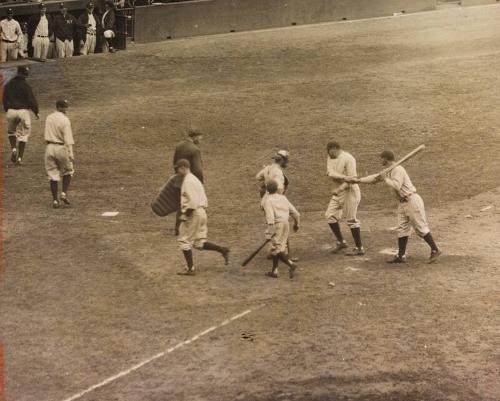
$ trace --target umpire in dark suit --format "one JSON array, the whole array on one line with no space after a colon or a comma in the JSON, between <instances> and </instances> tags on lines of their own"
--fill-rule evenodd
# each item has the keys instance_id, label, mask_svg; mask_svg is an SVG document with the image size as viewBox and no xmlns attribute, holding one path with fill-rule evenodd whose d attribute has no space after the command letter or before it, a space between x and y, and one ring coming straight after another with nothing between
<instances>
[{"instance_id":1,"label":"umpire in dark suit","mask_svg":"<svg viewBox=\"0 0 500 401\"><path fill-rule=\"evenodd\" d=\"M188 137L177 145L174 154L173 161L174 171L177 173L175 166L178 161L182 159L189 160L191 172L193 174L203 183L203 167L201 155L201 151L199 145L203 136L202 132L199 129L193 128L188 129ZM181 212L179 207L176 218L175 233L177 236L179 233L180 220ZM182 178L179 174L179 200L180 198L180 188L182 184Z\"/></svg>"},{"instance_id":2,"label":"umpire in dark suit","mask_svg":"<svg viewBox=\"0 0 500 401\"><path fill-rule=\"evenodd\" d=\"M204 180L203 175L203 167L200 148L199 149L199 145L203 136L202 132L195 128L190 128L188 132L188 138L178 144L175 150L173 161L174 169L175 171L175 166L178 160L185 159L189 161L191 168L191 172L203 183Z\"/></svg>"}]
</instances>

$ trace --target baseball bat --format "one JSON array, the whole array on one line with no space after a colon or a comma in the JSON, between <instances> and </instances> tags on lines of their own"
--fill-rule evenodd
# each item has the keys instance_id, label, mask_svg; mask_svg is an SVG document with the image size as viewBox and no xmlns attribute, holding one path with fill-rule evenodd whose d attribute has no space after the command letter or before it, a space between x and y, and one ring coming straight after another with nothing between
<instances>
[{"instance_id":1,"label":"baseball bat","mask_svg":"<svg viewBox=\"0 0 500 401\"><path fill-rule=\"evenodd\" d=\"M391 171L396 167L412 158L413 157L417 154L421 152L425 149L425 145L423 144L422 144L396 162L396 163L389 167L381 171L381 173L387 173Z\"/></svg>"},{"instance_id":2,"label":"baseball bat","mask_svg":"<svg viewBox=\"0 0 500 401\"><path fill-rule=\"evenodd\" d=\"M267 239L254 251L242 262L242 266L244 267L261 251L271 240L272 239Z\"/></svg>"}]
</instances>

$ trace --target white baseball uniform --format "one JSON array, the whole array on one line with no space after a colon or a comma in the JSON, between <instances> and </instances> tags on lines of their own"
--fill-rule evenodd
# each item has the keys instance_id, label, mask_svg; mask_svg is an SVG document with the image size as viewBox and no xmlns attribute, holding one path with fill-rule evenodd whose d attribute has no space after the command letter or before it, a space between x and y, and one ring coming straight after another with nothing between
<instances>
[{"instance_id":1,"label":"white baseball uniform","mask_svg":"<svg viewBox=\"0 0 500 401\"><path fill-rule=\"evenodd\" d=\"M47 116L45 127L45 140L47 144L45 156L45 167L49 180L54 181L60 181L61 176L70 175L74 175L74 168L73 163L70 159L70 156L73 157L71 147L74 143L70 120L64 113L57 111Z\"/></svg>"},{"instance_id":2,"label":"white baseball uniform","mask_svg":"<svg viewBox=\"0 0 500 401\"><path fill-rule=\"evenodd\" d=\"M207 226L207 215L206 211L208 203L205 191L202 183L194 174L188 173L183 180L181 188L181 211L182 213L178 240L179 246L182 251L187 251L193 248L202 249L204 244L207 240L208 229ZM188 209L194 210L190 216L184 215Z\"/></svg>"},{"instance_id":3,"label":"white baseball uniform","mask_svg":"<svg viewBox=\"0 0 500 401\"><path fill-rule=\"evenodd\" d=\"M50 44L49 35L49 23L46 15L42 15L39 22L34 35L32 39L32 45L34 50L33 55L34 58L44 60L47 58L48 53Z\"/></svg>"},{"instance_id":4,"label":"white baseball uniform","mask_svg":"<svg viewBox=\"0 0 500 401\"><path fill-rule=\"evenodd\" d=\"M280 253L286 253L290 228L289 222L290 214L298 225L300 221L300 214L284 195L276 193L274 194L267 194L262 200L261 204L264 209L268 226L273 225L274 227L274 235L271 241L271 252L274 256Z\"/></svg>"},{"instance_id":5,"label":"white baseball uniform","mask_svg":"<svg viewBox=\"0 0 500 401\"><path fill-rule=\"evenodd\" d=\"M426 216L424 204L423 200L417 192L415 187L412 183L410 178L403 166L396 166L389 174L385 181L392 189L400 203L398 209L398 237L405 237L411 235L412 227L421 238L427 235L430 231Z\"/></svg>"},{"instance_id":6,"label":"white baseball uniform","mask_svg":"<svg viewBox=\"0 0 500 401\"><path fill-rule=\"evenodd\" d=\"M340 190L338 194L333 194L326 211L325 216L329 224L339 222L343 219L345 219L350 228L360 228L360 222L357 218L357 211L361 198L361 192L358 184L348 184L345 188ZM350 154L342 150L337 158L328 157L327 162L327 175L332 178L332 191L336 191L343 186L343 182L341 178L349 176L353 177L357 177L356 164L356 159Z\"/></svg>"},{"instance_id":7,"label":"white baseball uniform","mask_svg":"<svg viewBox=\"0 0 500 401\"><path fill-rule=\"evenodd\" d=\"M19 22L13 19L9 20L4 18L0 23L0 29L2 37L1 48L1 62L5 62L9 60L17 60L20 45L19 43L22 36L21 28Z\"/></svg>"}]
</instances>

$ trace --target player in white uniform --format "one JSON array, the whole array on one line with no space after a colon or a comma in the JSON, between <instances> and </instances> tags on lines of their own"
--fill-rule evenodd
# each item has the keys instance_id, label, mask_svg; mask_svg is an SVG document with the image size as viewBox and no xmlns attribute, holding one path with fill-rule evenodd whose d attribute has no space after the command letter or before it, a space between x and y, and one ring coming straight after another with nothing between
<instances>
[{"instance_id":1,"label":"player in white uniform","mask_svg":"<svg viewBox=\"0 0 500 401\"><path fill-rule=\"evenodd\" d=\"M45 127L45 140L47 144L45 156L45 167L49 179L51 192L53 197L53 208L59 208L60 204L58 194L58 184L62 176L62 191L60 199L68 206L70 203L67 194L74 171L74 156L73 149L74 141L70 121L66 114L69 106L67 100L57 100L56 105L57 111L49 115L46 120Z\"/></svg>"},{"instance_id":2,"label":"player in white uniform","mask_svg":"<svg viewBox=\"0 0 500 401\"><path fill-rule=\"evenodd\" d=\"M437 246L430 231L426 216L424 203L403 166L397 166L387 174L383 173L359 179L352 180L353 182L368 183L374 183L384 181L393 191L399 201L398 214L398 254L391 260L387 263L406 263L406 249L409 237L413 229L431 248L429 263L434 263L441 254L440 250ZM390 167L395 164L395 157L393 151L383 151L381 155L382 165L385 167Z\"/></svg>"},{"instance_id":3,"label":"player in white uniform","mask_svg":"<svg viewBox=\"0 0 500 401\"><path fill-rule=\"evenodd\" d=\"M351 231L355 244L355 248L351 251L346 253L346 255L353 256L364 255L365 252L361 241L360 222L357 218L357 211L361 198L360 187L356 184L346 182L346 178L356 176L356 160L352 155L342 149L338 142L332 141L327 144L328 159L327 160L327 175L331 178L332 186L332 196L325 214L328 223L337 240L337 244L332 252L337 253L348 247L348 246L342 235L339 223L344 218Z\"/></svg>"},{"instance_id":4,"label":"player in white uniform","mask_svg":"<svg viewBox=\"0 0 500 401\"><path fill-rule=\"evenodd\" d=\"M202 183L190 170L190 164L188 160L184 159L179 159L175 165L175 169L183 178L181 189L181 212L178 241L180 249L182 250L187 264L186 270L178 274L183 275L195 275L195 270L193 260L192 249L195 248L201 250L216 251L222 255L227 266L230 251L227 247L223 247L207 241L207 215L206 211L208 203L205 191Z\"/></svg>"},{"instance_id":5,"label":"player in white uniform","mask_svg":"<svg viewBox=\"0 0 500 401\"><path fill-rule=\"evenodd\" d=\"M4 62L18 59L18 54L22 37L22 31L19 22L13 19L13 11L10 7L7 11L7 17L0 21L1 47L1 62Z\"/></svg>"},{"instance_id":6,"label":"player in white uniform","mask_svg":"<svg viewBox=\"0 0 500 401\"><path fill-rule=\"evenodd\" d=\"M273 278L278 278L278 266L279 260L283 261L289 268L289 277L293 278L296 266L288 257L286 253L290 229L289 220L291 214L294 221L293 231L298 231L300 222L300 214L284 195L278 193L278 186L275 181L271 180L266 184L267 195L262 198L262 206L265 212L267 225L266 238L271 240L271 250L273 265L271 272L266 275Z\"/></svg>"},{"instance_id":7,"label":"player in white uniform","mask_svg":"<svg viewBox=\"0 0 500 401\"><path fill-rule=\"evenodd\" d=\"M283 171L287 167L289 160L289 152L285 150L280 150L273 156L274 162L271 164L266 166L257 174L256 178L260 186L260 194L262 198L266 193L266 186L268 182L273 181L277 183L278 188L277 190L279 194L284 194L287 188L288 184L288 180Z\"/></svg>"}]
</instances>

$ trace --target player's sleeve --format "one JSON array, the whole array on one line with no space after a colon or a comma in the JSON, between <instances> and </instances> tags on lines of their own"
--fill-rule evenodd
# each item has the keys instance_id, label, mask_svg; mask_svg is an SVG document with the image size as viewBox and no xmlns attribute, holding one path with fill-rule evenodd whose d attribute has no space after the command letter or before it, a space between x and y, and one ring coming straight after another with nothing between
<instances>
[{"instance_id":1,"label":"player's sleeve","mask_svg":"<svg viewBox=\"0 0 500 401\"><path fill-rule=\"evenodd\" d=\"M74 145L74 141L71 126L71 122L70 124L69 118L65 123L63 129L64 143L67 145Z\"/></svg>"},{"instance_id":2,"label":"player's sleeve","mask_svg":"<svg viewBox=\"0 0 500 401\"><path fill-rule=\"evenodd\" d=\"M269 202L269 198L265 198L262 203L262 206L264 210L266 219L266 223L269 225L273 225L275 221L275 214L270 201Z\"/></svg>"},{"instance_id":3,"label":"player's sleeve","mask_svg":"<svg viewBox=\"0 0 500 401\"><path fill-rule=\"evenodd\" d=\"M288 201L290 214L294 220L297 225L301 224L300 223L300 214L293 204L290 204L292 203Z\"/></svg>"}]
</instances>

